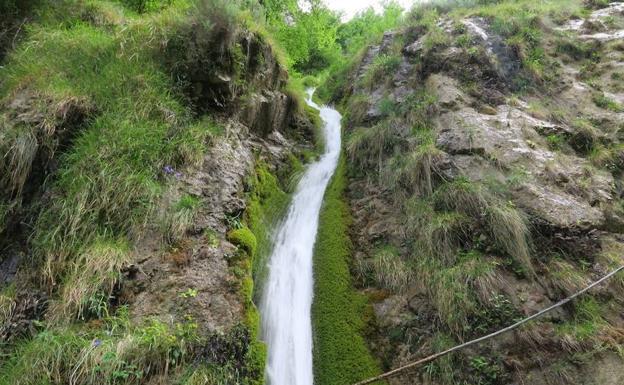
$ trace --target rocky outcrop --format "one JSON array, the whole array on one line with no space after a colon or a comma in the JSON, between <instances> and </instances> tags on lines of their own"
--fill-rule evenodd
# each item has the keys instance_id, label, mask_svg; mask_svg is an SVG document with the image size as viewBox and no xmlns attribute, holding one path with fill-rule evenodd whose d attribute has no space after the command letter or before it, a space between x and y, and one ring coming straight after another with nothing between
<instances>
[{"instance_id":1,"label":"rocky outcrop","mask_svg":"<svg viewBox=\"0 0 624 385\"><path fill-rule=\"evenodd\" d=\"M557 26L536 23L545 35L542 43L549 79L534 79L518 46L499 33L488 17L472 16L455 20L442 16L427 30L421 26L385 34L381 44L370 48L355 72L344 104L348 109L347 143L353 143L350 156L357 160L359 152L375 150L374 156L352 167L349 194L354 221L354 274L363 291L372 299L378 328L369 341L388 370L466 339L466 333L476 336L511 323L511 319L536 313L621 264L623 258L612 249L622 247L620 217L622 168L619 162L623 119L621 73L624 55L614 42L624 21L621 3L612 3L606 8L595 10L584 20L569 20ZM579 318L572 307L551 314L531 330L509 335L468 351L450 362L434 364L427 372L395 378L391 384L426 383L527 383L593 384L598 368L612 381L624 374L617 366L621 360L611 353L599 354L592 348L598 346L562 330ZM472 196L476 201L500 196L527 221L534 277L526 276L505 259L505 253L489 230L483 230L491 211L481 203L463 199L460 204L478 204L473 224L463 222L458 228L444 227L453 220L451 206L464 215L471 210L443 200L453 181L462 181L465 191L490 191L489 195ZM426 250L414 238L430 236L410 232L411 223L423 220L412 216L432 215L423 206L440 213L435 224L421 224L421 231L445 231L431 237L436 242L451 242L460 239L456 257L448 268L438 261L448 276L436 276L436 272L423 273ZM622 305L617 282L604 289L617 295L598 293L601 310L597 310L612 334L614 346L621 346L624 318L608 304ZM448 330L442 315L459 297L469 308L472 295L483 299L483 304L472 308L462 331ZM483 278L460 273L466 266L465 253L474 251L496 267ZM397 70L371 83L366 76L380 55L394 55ZM389 249L402 261L402 271L379 271L379 250ZM572 351L588 352L596 364L572 364ZM571 376L559 377L556 367L542 364L543 359L570 368ZM386 284L400 274L407 274L409 283L399 288ZM494 374L491 378L474 367L475 356ZM379 131L373 142L362 144L361 134ZM433 192L428 194L416 184L429 182ZM459 335L441 344L440 336ZM587 54L575 51L571 46L587 48ZM467 332L472 322L481 331ZM411 136L400 127L414 127ZM438 296L449 289L447 298ZM460 290L468 286L468 296Z\"/></svg>"}]
</instances>

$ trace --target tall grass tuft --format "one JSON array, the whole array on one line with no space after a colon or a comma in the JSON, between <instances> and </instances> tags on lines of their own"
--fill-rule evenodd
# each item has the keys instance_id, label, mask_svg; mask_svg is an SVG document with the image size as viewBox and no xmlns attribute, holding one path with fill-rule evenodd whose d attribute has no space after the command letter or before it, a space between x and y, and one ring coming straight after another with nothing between
<instances>
[{"instance_id":1,"label":"tall grass tuft","mask_svg":"<svg viewBox=\"0 0 624 385\"><path fill-rule=\"evenodd\" d=\"M398 293L402 293L407 289L412 277L412 272L409 266L404 262L396 251L389 247L385 247L377 251L373 257L373 269L376 281L383 287Z\"/></svg>"},{"instance_id":2,"label":"tall grass tuft","mask_svg":"<svg viewBox=\"0 0 624 385\"><path fill-rule=\"evenodd\" d=\"M100 318L108 315L108 302L111 295L120 278L120 271L124 265L128 264L130 260L129 246L123 241L118 240L98 239L82 252L71 264L64 280L59 299L52 302L47 317L53 322L59 322L74 318L83 318L93 316Z\"/></svg>"}]
</instances>

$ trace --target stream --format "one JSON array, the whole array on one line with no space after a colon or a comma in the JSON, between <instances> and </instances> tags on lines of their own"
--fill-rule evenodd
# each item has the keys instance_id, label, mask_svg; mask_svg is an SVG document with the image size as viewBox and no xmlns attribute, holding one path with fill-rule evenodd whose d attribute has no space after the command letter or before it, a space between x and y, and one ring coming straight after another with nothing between
<instances>
[{"instance_id":1,"label":"stream","mask_svg":"<svg viewBox=\"0 0 624 385\"><path fill-rule=\"evenodd\" d=\"M310 164L299 182L286 216L276 229L273 251L269 259L269 270L261 306L263 337L268 349L266 376L269 385L313 385L312 334L311 309L313 295L313 252L318 226L320 210L326 188L337 166L341 147L340 114L332 108L318 105L312 101L313 90L308 90L307 104L319 110L322 121L325 150L318 160Z\"/></svg>"}]
</instances>

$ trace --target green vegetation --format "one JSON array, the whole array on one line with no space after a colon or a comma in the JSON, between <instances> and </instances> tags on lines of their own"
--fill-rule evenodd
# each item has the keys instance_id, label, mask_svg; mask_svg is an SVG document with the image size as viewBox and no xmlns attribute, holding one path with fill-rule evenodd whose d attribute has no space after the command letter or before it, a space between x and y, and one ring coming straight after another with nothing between
<instances>
[{"instance_id":1,"label":"green vegetation","mask_svg":"<svg viewBox=\"0 0 624 385\"><path fill-rule=\"evenodd\" d=\"M383 247L375 252L373 258L373 269L377 283L382 287L400 293L406 291L412 278L412 271L401 258L397 251L391 247Z\"/></svg>"},{"instance_id":2,"label":"green vegetation","mask_svg":"<svg viewBox=\"0 0 624 385\"><path fill-rule=\"evenodd\" d=\"M84 23L31 25L29 40L11 54L6 66L0 70L4 80L0 94L4 101L19 94L38 100L30 113L43 115L43 125L10 125L4 133L6 139L0 144L3 153L10 154L0 160L0 169L4 170L3 187L19 198L27 179L31 177L37 156L61 150L60 167L51 185L57 199L43 209L35 220L32 239L35 255L45 261L45 277L51 282L62 280L73 260L85 260L82 256L100 238L124 238L145 228L170 174L180 167L198 162L208 137L215 134L215 126L210 121L193 119L188 108L170 91L176 88L170 78L153 56L154 49L175 32L181 10L171 9L146 23L144 19L128 20L129 26L108 27ZM121 15L122 10L113 7L100 10L98 4L91 4L91 11L113 20ZM71 130L71 151L59 146L67 129ZM79 4L67 5L67 14L80 11ZM188 208L180 206L179 214L188 216Z\"/></svg>"},{"instance_id":3,"label":"green vegetation","mask_svg":"<svg viewBox=\"0 0 624 385\"><path fill-rule=\"evenodd\" d=\"M257 243L256 238L249 228L245 227L240 227L242 228L231 230L227 236L229 241L243 249L246 252L252 257L256 254Z\"/></svg>"},{"instance_id":4,"label":"green vegetation","mask_svg":"<svg viewBox=\"0 0 624 385\"><path fill-rule=\"evenodd\" d=\"M192 223L200 203L199 199L190 195L184 195L173 205L168 210L163 221L163 232L167 240L171 243L178 241L182 238L189 227Z\"/></svg>"},{"instance_id":5,"label":"green vegetation","mask_svg":"<svg viewBox=\"0 0 624 385\"><path fill-rule=\"evenodd\" d=\"M315 383L324 385L353 383L378 373L380 369L368 350L363 334L365 328L364 315L366 308L366 299L353 290L349 269L351 245L348 235L350 220L347 206L343 199L343 193L345 186L345 159L341 158L338 168L325 194L324 204L321 211L319 227L314 253L315 296L312 307L314 338L314 367Z\"/></svg>"},{"instance_id":6,"label":"green vegetation","mask_svg":"<svg viewBox=\"0 0 624 385\"><path fill-rule=\"evenodd\" d=\"M101 330L80 330L74 327L61 326L42 331L31 340L21 343L0 369L0 385L33 385L71 383L88 384L107 384L136 383L141 379L147 379L174 371L189 359L188 353L199 341L195 331L196 325L191 321L172 328L156 320L150 321L140 326L133 326L130 322L125 308L120 308L115 316L104 318Z\"/></svg>"},{"instance_id":7,"label":"green vegetation","mask_svg":"<svg viewBox=\"0 0 624 385\"><path fill-rule=\"evenodd\" d=\"M394 74L401 62L401 56L394 54L391 55L387 54L382 54L375 57L363 78L363 84L367 89L372 89L374 85L378 86L384 83L382 79L389 79Z\"/></svg>"},{"instance_id":8,"label":"green vegetation","mask_svg":"<svg viewBox=\"0 0 624 385\"><path fill-rule=\"evenodd\" d=\"M614 100L610 98L603 93L600 94L596 94L593 98L594 103L599 107L605 109L615 112L624 112L624 107Z\"/></svg>"},{"instance_id":9,"label":"green vegetation","mask_svg":"<svg viewBox=\"0 0 624 385\"><path fill-rule=\"evenodd\" d=\"M268 170L266 165L260 164L256 169L251 181L249 183L251 186L251 194L249 195L245 217L249 229L255 238L256 245L253 263L253 277L257 288L260 289L266 274L267 259L272 250L271 235L271 231L281 217L290 201L290 197L285 188L281 186L279 180ZM299 167L293 166L293 171L296 171ZM294 165L299 164L295 160ZM262 290L257 290L258 294Z\"/></svg>"},{"instance_id":10,"label":"green vegetation","mask_svg":"<svg viewBox=\"0 0 624 385\"><path fill-rule=\"evenodd\" d=\"M185 174L202 163L213 138L220 136L222 101L231 95L217 85L205 83L216 73L232 75L234 96L238 102L257 87L263 87L246 66L271 64L279 75L289 59L273 41L267 25L253 21L259 5L219 0L89 0L82 2L2 2L0 12L15 18L10 25L0 22L0 57L8 39L16 45L0 66L0 153L0 231L23 231L32 260L26 261L50 295L49 305L34 337L13 342L2 352L8 359L0 367L0 384L106 384L147 383L156 375L190 385L212 377L214 381L262 384L266 351L259 339L259 317L252 300L253 291L252 266L256 256L266 252L269 228L287 202L287 195L267 171L260 173L250 209L249 227L235 229L227 235L244 252L231 265L245 308L245 320L227 343L236 351L228 358L203 360L198 335L180 335L177 326L154 321L143 325L130 320L118 300L122 270L133 263L136 243L146 232L176 247L184 240L204 199L184 193ZM303 114L302 88L285 82L286 76L275 81L298 104L296 113ZM9 320L16 305L12 296L0 296L0 318ZM261 51L258 57L246 58L242 45L246 42ZM22 40L14 36L25 16L30 16ZM181 300L195 297L198 290L191 288L180 293ZM194 354L200 369L191 370L187 354ZM302 169L298 158L291 157L292 170ZM283 63L265 63L281 53ZM23 229L13 228L19 214ZM46 188L46 200L37 196Z\"/></svg>"},{"instance_id":11,"label":"green vegetation","mask_svg":"<svg viewBox=\"0 0 624 385\"><path fill-rule=\"evenodd\" d=\"M352 80L352 72L359 65L368 45L379 42L385 32L398 27L402 19L402 8L394 1L385 2L383 11L379 14L370 8L358 14L346 23L340 24L337 30L337 40L339 44L339 50L325 72L321 77L323 80L317 92L319 99L326 101L342 102L346 90L352 86L348 83ZM374 82L373 72L380 72L386 78L390 72L382 72L386 68L396 68L399 62L396 51L388 54L382 59L376 59L375 69L371 71L368 83ZM394 47L399 49L402 47Z\"/></svg>"}]
</instances>

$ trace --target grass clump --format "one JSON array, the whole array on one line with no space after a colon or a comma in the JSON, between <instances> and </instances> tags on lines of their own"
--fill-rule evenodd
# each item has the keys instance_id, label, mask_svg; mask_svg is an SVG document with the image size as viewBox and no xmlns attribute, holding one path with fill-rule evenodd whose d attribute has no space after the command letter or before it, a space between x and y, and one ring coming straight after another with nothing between
<instances>
[{"instance_id":1,"label":"grass clump","mask_svg":"<svg viewBox=\"0 0 624 385\"><path fill-rule=\"evenodd\" d=\"M365 88L372 89L376 85L382 84L392 77L401 64L401 57L398 55L382 54L375 57L375 58L366 71L362 80Z\"/></svg>"},{"instance_id":2,"label":"grass clump","mask_svg":"<svg viewBox=\"0 0 624 385\"><path fill-rule=\"evenodd\" d=\"M510 256L525 269L529 272L533 271L531 259L530 233L525 215L511 203L491 192L486 186L461 177L441 185L433 195L434 206L439 210L449 210L453 212L460 212L478 223L487 234L491 236L494 244L501 251Z\"/></svg>"},{"instance_id":3,"label":"grass clump","mask_svg":"<svg viewBox=\"0 0 624 385\"><path fill-rule=\"evenodd\" d=\"M191 225L200 205L200 200L196 197L187 194L184 195L174 204L169 209L164 220L163 231L167 240L171 243L178 241L182 238Z\"/></svg>"},{"instance_id":4,"label":"grass clump","mask_svg":"<svg viewBox=\"0 0 624 385\"><path fill-rule=\"evenodd\" d=\"M556 329L557 334L560 336L562 345L565 350L571 353L591 350L597 348L603 348L612 349L616 351L621 351L621 347L622 331L612 326L604 317L605 304L601 304L593 296L578 300L574 305L574 309L572 319L559 325Z\"/></svg>"},{"instance_id":5,"label":"grass clump","mask_svg":"<svg viewBox=\"0 0 624 385\"><path fill-rule=\"evenodd\" d=\"M82 252L73 262L69 271L65 277L59 299L53 302L50 307L49 318L57 322L68 319L75 318L85 319L93 317L100 318L108 316L108 305L110 297L119 281L121 268L130 262L130 250L126 242L122 240L98 239Z\"/></svg>"},{"instance_id":6,"label":"grass clump","mask_svg":"<svg viewBox=\"0 0 624 385\"><path fill-rule=\"evenodd\" d=\"M411 269L401 258L397 251L391 247L384 247L375 252L372 263L376 281L381 287L386 288L394 292L401 293L407 289L412 277L412 273Z\"/></svg>"},{"instance_id":7,"label":"grass clump","mask_svg":"<svg viewBox=\"0 0 624 385\"><path fill-rule=\"evenodd\" d=\"M391 122L383 121L372 127L362 127L358 128L351 133L347 139L346 150L352 162L358 167L363 170L368 169L377 169L377 177L381 180L385 157L386 153L397 144L398 139L396 133L397 127Z\"/></svg>"},{"instance_id":8,"label":"grass clump","mask_svg":"<svg viewBox=\"0 0 624 385\"><path fill-rule=\"evenodd\" d=\"M366 305L364 296L356 294L352 286L349 269L350 254L351 246L348 234L350 220L347 206L342 197L345 186L345 159L341 158L335 174L325 194L324 204L321 211L318 234L314 252L315 295L312 307L313 327L315 338L313 346L315 383L324 384L344 384L353 383L379 373L379 367L369 352L362 334L364 328L363 313Z\"/></svg>"}]
</instances>

